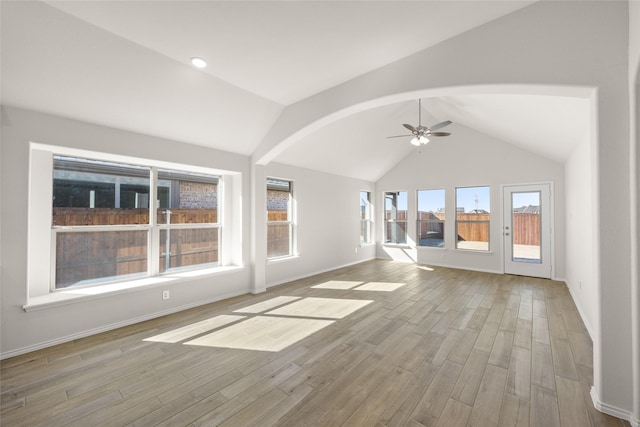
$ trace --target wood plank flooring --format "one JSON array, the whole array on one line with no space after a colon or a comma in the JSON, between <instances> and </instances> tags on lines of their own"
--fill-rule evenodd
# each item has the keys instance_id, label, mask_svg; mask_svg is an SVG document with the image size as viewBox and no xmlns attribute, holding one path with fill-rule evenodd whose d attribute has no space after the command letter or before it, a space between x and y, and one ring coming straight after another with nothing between
<instances>
[{"instance_id":1,"label":"wood plank flooring","mask_svg":"<svg viewBox=\"0 0 640 427\"><path fill-rule=\"evenodd\" d=\"M262 294L242 296L1 361L1 425L6 426L373 426L483 426L571 427L628 426L625 422L594 410L589 395L593 371L591 342L564 283L546 280L433 267L433 271L411 264L375 260L281 285ZM281 342L292 319L323 320L315 333L301 335L299 340L279 351L262 351L208 346L213 342L234 344L221 332L231 324L249 328L259 316L276 324L263 334L274 342ZM334 306L348 307L348 300L372 301L335 311L326 299L343 302ZM288 323L277 323L279 318L288 319ZM185 344L196 339L201 345Z\"/></svg>"}]
</instances>

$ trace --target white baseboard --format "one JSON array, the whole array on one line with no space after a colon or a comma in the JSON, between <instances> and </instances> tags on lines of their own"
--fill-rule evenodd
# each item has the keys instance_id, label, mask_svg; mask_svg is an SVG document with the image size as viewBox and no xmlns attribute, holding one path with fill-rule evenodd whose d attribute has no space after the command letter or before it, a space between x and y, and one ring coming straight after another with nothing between
<instances>
[{"instance_id":1,"label":"white baseboard","mask_svg":"<svg viewBox=\"0 0 640 427\"><path fill-rule=\"evenodd\" d=\"M267 289L271 287L277 286L294 281L307 278L316 275L343 268L355 265L376 259L378 258L374 256L365 259L328 268L291 277L281 280L274 282L268 283L266 286Z\"/></svg>"},{"instance_id":2,"label":"white baseboard","mask_svg":"<svg viewBox=\"0 0 640 427\"><path fill-rule=\"evenodd\" d=\"M590 393L594 407L599 411L612 416L625 420L629 421L632 427L640 427L640 420L634 418L632 412L624 410L601 402L598 394L594 387L592 387Z\"/></svg>"},{"instance_id":3,"label":"white baseboard","mask_svg":"<svg viewBox=\"0 0 640 427\"><path fill-rule=\"evenodd\" d=\"M82 338L116 329L160 317L226 299L235 297L241 295L247 294L250 290L244 290L222 295L209 299L171 308L163 311L151 313L146 315L99 327L43 342L17 349L5 352L0 352L0 360L17 356L45 348Z\"/></svg>"}]
</instances>

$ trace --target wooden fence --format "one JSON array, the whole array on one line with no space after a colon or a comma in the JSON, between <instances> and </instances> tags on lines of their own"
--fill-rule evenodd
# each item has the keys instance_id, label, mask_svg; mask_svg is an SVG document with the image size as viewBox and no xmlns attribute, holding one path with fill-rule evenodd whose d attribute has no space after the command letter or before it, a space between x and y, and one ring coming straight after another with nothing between
<instances>
[{"instance_id":1,"label":"wooden fence","mask_svg":"<svg viewBox=\"0 0 640 427\"><path fill-rule=\"evenodd\" d=\"M143 208L119 209L113 208L53 208L53 226L103 225L120 225L149 224L149 208ZM217 223L217 209L170 209L171 213L170 219L171 224L204 223ZM157 224L166 224L166 208L160 208L157 212Z\"/></svg>"},{"instance_id":2,"label":"wooden fence","mask_svg":"<svg viewBox=\"0 0 640 427\"><path fill-rule=\"evenodd\" d=\"M147 271L147 230L130 230L126 231L80 232L57 232L56 251L56 288L63 288L85 281L89 282L98 279L106 279L130 274L143 273Z\"/></svg>"},{"instance_id":3,"label":"wooden fence","mask_svg":"<svg viewBox=\"0 0 640 427\"><path fill-rule=\"evenodd\" d=\"M515 213L513 216L513 227L512 231L514 238L514 244L530 245L539 246L540 244L540 232L541 228L540 221L540 214L530 213Z\"/></svg>"},{"instance_id":4,"label":"wooden fence","mask_svg":"<svg viewBox=\"0 0 640 427\"><path fill-rule=\"evenodd\" d=\"M113 231L78 232L58 231L56 245L56 288L68 287L83 281L102 279L109 279L130 274L147 273L148 230L115 230ZM172 229L170 235L169 268L190 266L218 262L218 228L196 228L194 229ZM59 226L148 224L149 209L54 208L53 217L53 224ZM214 223L217 218L217 210L191 209L171 209L171 224L198 223ZM167 265L166 248L166 231L161 229L160 250L160 272L165 271ZM163 223L166 219L163 214L158 214L158 222Z\"/></svg>"},{"instance_id":5,"label":"wooden fence","mask_svg":"<svg viewBox=\"0 0 640 427\"><path fill-rule=\"evenodd\" d=\"M460 241L489 242L489 226L490 214L466 213L457 213L457 240Z\"/></svg>"},{"instance_id":6,"label":"wooden fence","mask_svg":"<svg viewBox=\"0 0 640 427\"><path fill-rule=\"evenodd\" d=\"M456 215L458 222L457 226L458 240L467 241L478 241L485 242L489 241L489 224L490 214L460 213ZM515 244L530 245L540 246L540 215L532 213L513 213L512 230ZM425 220L443 221L445 217L443 213L435 213L419 212L418 219ZM424 234L418 238L420 239L428 238Z\"/></svg>"}]
</instances>

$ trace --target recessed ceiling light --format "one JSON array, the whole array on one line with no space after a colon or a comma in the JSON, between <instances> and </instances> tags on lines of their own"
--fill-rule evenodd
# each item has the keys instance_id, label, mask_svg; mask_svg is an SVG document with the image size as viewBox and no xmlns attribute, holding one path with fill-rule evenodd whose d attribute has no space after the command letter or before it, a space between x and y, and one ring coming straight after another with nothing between
<instances>
[{"instance_id":1,"label":"recessed ceiling light","mask_svg":"<svg viewBox=\"0 0 640 427\"><path fill-rule=\"evenodd\" d=\"M192 57L191 60L192 65L198 68L205 68L207 65L206 61L203 59L199 57Z\"/></svg>"}]
</instances>

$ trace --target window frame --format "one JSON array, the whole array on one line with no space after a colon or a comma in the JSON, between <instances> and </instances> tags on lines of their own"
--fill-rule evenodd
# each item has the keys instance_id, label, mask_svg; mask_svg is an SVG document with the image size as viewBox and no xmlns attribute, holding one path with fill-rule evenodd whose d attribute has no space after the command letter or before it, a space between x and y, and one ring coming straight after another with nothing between
<instances>
[{"instance_id":1,"label":"window frame","mask_svg":"<svg viewBox=\"0 0 640 427\"><path fill-rule=\"evenodd\" d=\"M431 189L422 189L416 190L416 247L442 249L446 248L446 240L445 236L446 222L446 188L433 188ZM442 207L444 216L444 219L420 219L420 197L420 192L442 192L444 206ZM430 224L434 223L441 224L442 234L442 246L422 245L420 236L421 226L422 223ZM432 211L428 211L424 213L436 213Z\"/></svg>"},{"instance_id":2,"label":"window frame","mask_svg":"<svg viewBox=\"0 0 640 427\"><path fill-rule=\"evenodd\" d=\"M189 163L174 161L175 156L165 153L148 153L147 157L141 157L125 152L106 152L95 149L85 149L67 145L55 145L28 140L28 168L25 172L28 177L26 198L27 210L27 230L25 299L21 308L27 312L51 308L110 295L144 291L153 288L189 284L195 281L204 284L203 280L237 273L247 268L246 252L243 246L243 208L242 201L245 191L244 180L248 172L239 164L228 169L215 168L214 164L223 161L207 158L198 158ZM53 155L70 156L84 158L98 158L105 161L129 164L141 164L219 176L221 180L219 222L222 226L222 239L220 243L219 265L215 267L106 283L96 286L72 287L51 292L51 270L56 265L51 259L53 242L51 238L53 182Z\"/></svg>"},{"instance_id":3,"label":"window frame","mask_svg":"<svg viewBox=\"0 0 640 427\"><path fill-rule=\"evenodd\" d=\"M101 286L143 278L154 277L180 272L207 269L219 266L222 253L220 242L222 233L221 212L223 208L222 198L223 178L217 173L200 173L206 175L216 181L217 189L217 211L216 222L208 223L162 224L157 222L159 203L152 203L158 200L159 169L187 174L188 165L173 165L169 168L153 166L153 162L137 159L133 161L117 161L122 166L142 167L149 170L149 187L148 220L147 224L116 224L94 225L54 225L52 218L51 225L50 273L49 292L53 293L73 289ZM120 231L145 231L147 235L146 258L146 271L133 274L126 274L102 278L86 279L87 283L78 282L64 287L57 287L57 247L58 235L62 233L87 233L116 232ZM188 230L191 229L217 229L218 257L216 262L174 267L160 271L160 256L161 248L160 235L163 230L169 232L173 230ZM97 155L93 156L77 156L52 152L52 170L56 171L53 163L58 156L72 159L102 162L112 162L112 160L100 160ZM50 183L54 190L53 175ZM51 192L51 201L54 196Z\"/></svg>"},{"instance_id":4,"label":"window frame","mask_svg":"<svg viewBox=\"0 0 640 427\"><path fill-rule=\"evenodd\" d=\"M384 245L408 245L408 213L408 191L386 191L383 192L384 232ZM388 218L387 211L387 196L395 193L395 197L399 197L401 193L404 193L407 201L407 208L402 210L396 208L396 211L406 211L405 219L392 218ZM396 241L392 241L389 235L390 225L393 224L405 224L404 231L404 241L397 241L397 235L396 237Z\"/></svg>"},{"instance_id":5,"label":"window frame","mask_svg":"<svg viewBox=\"0 0 640 427\"><path fill-rule=\"evenodd\" d=\"M471 186L465 186L455 187L455 250L483 253L491 253L491 185L473 185ZM488 189L489 209L487 212L489 219L485 220L458 220L458 213L459 205L458 198L458 190L463 189L470 189L472 188L484 188ZM485 249L463 248L459 247L459 237L460 233L458 232L460 224L486 224L487 228L487 243L486 241L487 248Z\"/></svg>"},{"instance_id":6,"label":"window frame","mask_svg":"<svg viewBox=\"0 0 640 427\"><path fill-rule=\"evenodd\" d=\"M154 219L156 227L158 231L158 249L161 249L160 235L162 231L183 230L210 229L217 229L217 234L216 240L218 249L217 261L208 263L204 263L179 267L169 267L162 271L158 264L157 269L159 275L177 272L204 269L219 266L222 253L221 245L222 231L222 225L220 219L221 217L223 195L223 180L221 176L212 174L199 174L206 175L216 181L216 195L217 199L216 216L216 222L206 223L207 222L193 223L158 223L157 218L158 211L162 209L159 205L154 209ZM158 200L157 190L160 177L159 168L152 168L152 179L155 183L154 188L156 192L154 200ZM172 169L169 171L178 173L187 171ZM156 258L160 264L160 250L159 250ZM176 209L167 207L165 210ZM167 171L164 167L162 170Z\"/></svg>"},{"instance_id":7,"label":"window frame","mask_svg":"<svg viewBox=\"0 0 640 427\"><path fill-rule=\"evenodd\" d=\"M360 205L360 245L373 244L373 238L372 234L373 228L373 207L371 199L372 193L373 192L361 190L363 191L359 191ZM366 195L366 199L363 205L363 195Z\"/></svg>"},{"instance_id":8,"label":"window frame","mask_svg":"<svg viewBox=\"0 0 640 427\"><path fill-rule=\"evenodd\" d=\"M268 176L265 185L266 196L265 200L266 204L266 209L265 213L266 217L266 237L265 242L267 247L266 254L267 261L277 260L289 258L296 256L296 240L294 198L294 181L291 179L274 177ZM288 252L285 254L273 256L269 256L269 246L270 242L269 237L269 226L281 226L286 224L289 231L288 246ZM269 220L268 192L269 190L276 191L280 191L284 193L288 193L287 212L287 220ZM283 191L275 187L274 183L269 185L269 181L284 182L288 183L288 191Z\"/></svg>"}]
</instances>

